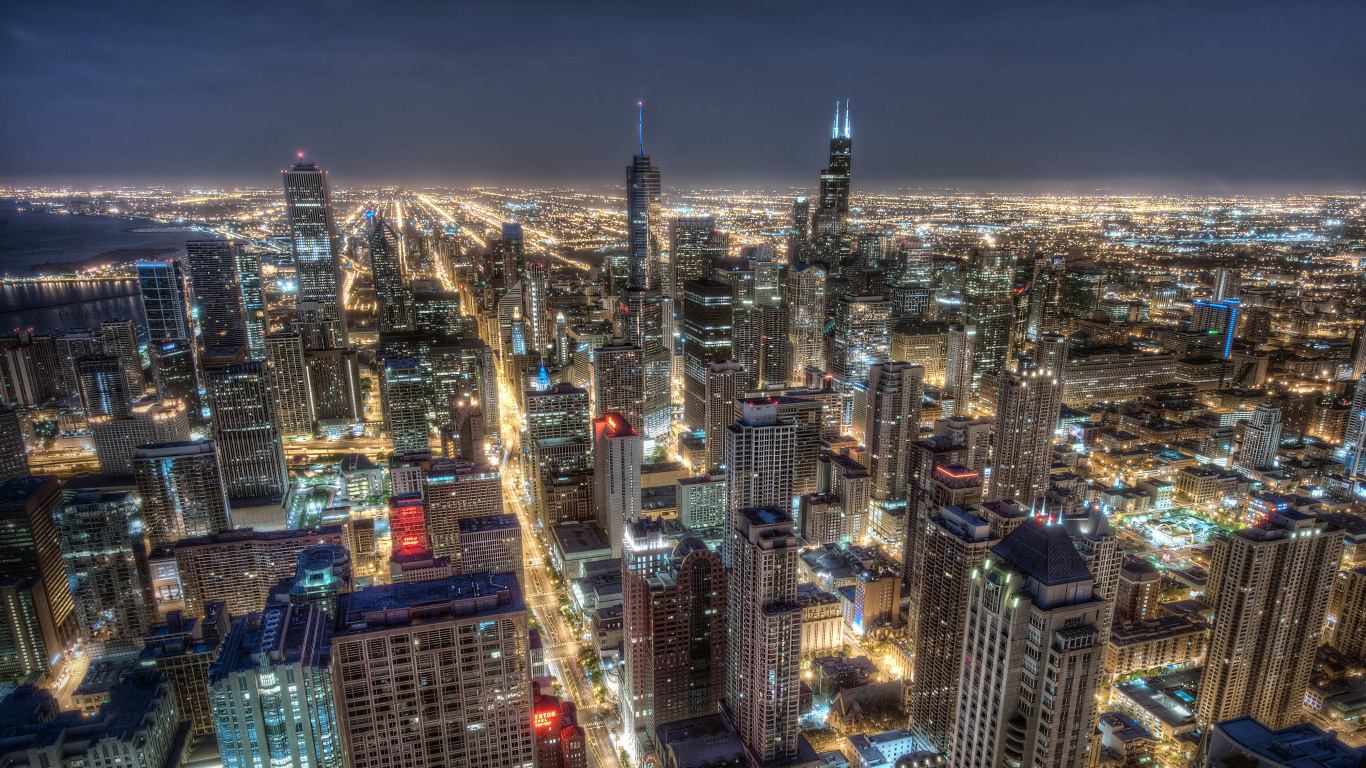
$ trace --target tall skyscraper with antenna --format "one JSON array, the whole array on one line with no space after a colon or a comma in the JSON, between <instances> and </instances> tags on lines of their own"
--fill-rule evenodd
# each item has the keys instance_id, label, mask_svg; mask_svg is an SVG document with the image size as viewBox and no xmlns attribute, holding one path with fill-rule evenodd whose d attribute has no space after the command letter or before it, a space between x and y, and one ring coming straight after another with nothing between
<instances>
[{"instance_id":1,"label":"tall skyscraper with antenna","mask_svg":"<svg viewBox=\"0 0 1366 768\"><path fill-rule=\"evenodd\" d=\"M660 203L660 173L643 150L643 102L639 122L639 148L627 173L628 256L630 277L628 288L621 293L619 307L624 339L642 349L645 379L645 402L641 413L643 437L648 441L666 437L671 425L671 344L665 340L665 303L660 295L663 229Z\"/></svg>"},{"instance_id":2,"label":"tall skyscraper with antenna","mask_svg":"<svg viewBox=\"0 0 1366 768\"><path fill-rule=\"evenodd\" d=\"M340 291L341 280L337 251L338 238L331 202L330 186L327 173L311 163L305 163L301 152L299 162L283 173L287 213L298 277L298 316L301 332L309 349L328 349L348 346L345 312Z\"/></svg>"},{"instance_id":3,"label":"tall skyscraper with antenna","mask_svg":"<svg viewBox=\"0 0 1366 768\"><path fill-rule=\"evenodd\" d=\"M836 268L848 244L846 240L850 190L851 142L848 102L844 104L843 122L841 126L841 105L837 102L831 140L828 167L822 171L816 210L812 216L811 239L816 259L823 263L830 269Z\"/></svg>"}]
</instances>

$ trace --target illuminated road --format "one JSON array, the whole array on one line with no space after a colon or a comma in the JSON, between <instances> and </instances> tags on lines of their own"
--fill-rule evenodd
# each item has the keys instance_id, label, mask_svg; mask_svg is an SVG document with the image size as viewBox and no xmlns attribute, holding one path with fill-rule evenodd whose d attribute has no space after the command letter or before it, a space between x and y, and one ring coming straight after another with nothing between
<instances>
[{"instance_id":1,"label":"illuminated road","mask_svg":"<svg viewBox=\"0 0 1366 768\"><path fill-rule=\"evenodd\" d=\"M611 703L599 704L578 657L581 648L593 646L585 642L560 613L560 597L569 595L567 582L557 589L553 584L546 565L548 561L544 545L537 535L534 515L524 507L522 496L528 486L521 478L519 434L522 420L517 403L500 372L498 376L503 439L509 459L501 465L505 512L516 515L522 528L523 554L526 561L524 590L527 604L541 625L547 669L561 684L563 691L576 704L579 723L585 730L591 766L602 768L622 768L610 735L618 723L616 708Z\"/></svg>"}]
</instances>

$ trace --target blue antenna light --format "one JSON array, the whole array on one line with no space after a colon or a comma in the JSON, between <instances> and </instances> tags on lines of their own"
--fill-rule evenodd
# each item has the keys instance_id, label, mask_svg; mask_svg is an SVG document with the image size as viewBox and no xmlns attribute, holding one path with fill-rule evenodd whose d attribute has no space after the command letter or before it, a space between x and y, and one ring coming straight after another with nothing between
<instances>
[{"instance_id":1,"label":"blue antenna light","mask_svg":"<svg viewBox=\"0 0 1366 768\"><path fill-rule=\"evenodd\" d=\"M834 126L832 132L832 138L839 138L839 126L840 104L838 100L836 102L836 106L834 122Z\"/></svg>"},{"instance_id":2,"label":"blue antenna light","mask_svg":"<svg viewBox=\"0 0 1366 768\"><path fill-rule=\"evenodd\" d=\"M643 156L643 100L638 103L638 127L639 155Z\"/></svg>"},{"instance_id":3,"label":"blue antenna light","mask_svg":"<svg viewBox=\"0 0 1366 768\"><path fill-rule=\"evenodd\" d=\"M846 99L845 104L844 136L847 139L851 138L850 132L849 113L849 100Z\"/></svg>"}]
</instances>

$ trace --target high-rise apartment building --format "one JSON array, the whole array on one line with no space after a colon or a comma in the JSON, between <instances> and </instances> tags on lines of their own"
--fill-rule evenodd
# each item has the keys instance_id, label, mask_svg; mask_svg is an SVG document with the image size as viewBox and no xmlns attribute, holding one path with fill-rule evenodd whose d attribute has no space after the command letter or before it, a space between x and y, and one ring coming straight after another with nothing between
<instances>
[{"instance_id":1,"label":"high-rise apartment building","mask_svg":"<svg viewBox=\"0 0 1366 768\"><path fill-rule=\"evenodd\" d=\"M805 742L797 730L800 705L801 606L797 601L797 569L801 539L796 535L788 501L784 505L737 508L728 540L730 547L730 568L727 588L726 695L731 718L752 765L775 766L792 762Z\"/></svg>"},{"instance_id":2,"label":"high-rise apartment building","mask_svg":"<svg viewBox=\"0 0 1366 768\"><path fill-rule=\"evenodd\" d=\"M1211 296L1214 301L1223 302L1232 300L1237 302L1241 297L1241 271L1237 268L1226 267L1217 269L1214 274L1214 279L1211 291Z\"/></svg>"},{"instance_id":3,"label":"high-rise apartment building","mask_svg":"<svg viewBox=\"0 0 1366 768\"><path fill-rule=\"evenodd\" d=\"M982 511L956 506L943 506L923 525L920 538L924 549L924 573L934 575L920 582L919 595L915 602L920 614L911 624L919 628L915 636L915 675L911 695L911 728L941 751L948 750L954 720L958 713L959 686L964 667L963 658L967 637L964 632L964 620L968 613L974 572L980 568L1001 538L980 515Z\"/></svg>"},{"instance_id":4,"label":"high-rise apartment building","mask_svg":"<svg viewBox=\"0 0 1366 768\"><path fill-rule=\"evenodd\" d=\"M183 538L172 545L180 578L186 615L204 615L210 605L221 602L235 616L261 610L266 604L269 592L280 580L294 575L300 554L309 547L321 545L344 546L348 543L344 526L330 525L316 528L273 531L258 531L248 528L228 530Z\"/></svg>"},{"instance_id":5,"label":"high-rise apartment building","mask_svg":"<svg viewBox=\"0 0 1366 768\"><path fill-rule=\"evenodd\" d=\"M136 448L148 444L184 441L190 439L190 425L188 411L183 403L173 400L164 402L146 401L132 405L128 416L120 418L95 417L89 420L92 437L101 473L107 475L126 475L131 473L132 461Z\"/></svg>"},{"instance_id":6,"label":"high-rise apartment building","mask_svg":"<svg viewBox=\"0 0 1366 768\"><path fill-rule=\"evenodd\" d=\"M216 446L212 439L143 445L135 450L132 463L134 476L143 505L143 521L150 547L168 546L184 538L210 535L230 528L229 506L225 482Z\"/></svg>"},{"instance_id":7,"label":"high-rise apartment building","mask_svg":"<svg viewBox=\"0 0 1366 768\"><path fill-rule=\"evenodd\" d=\"M418 765L446 764L482 768L531 768L535 764L528 650L527 608L520 586L512 575L482 573L372 587L341 596L339 603L339 627L332 639L333 687L343 748L349 764L357 768L392 767L396 758ZM421 686L406 687L397 682L417 669L426 670L441 694L431 698Z\"/></svg>"},{"instance_id":8,"label":"high-rise apartment building","mask_svg":"<svg viewBox=\"0 0 1366 768\"><path fill-rule=\"evenodd\" d=\"M795 264L787 269L783 287L783 304L788 308L788 335L790 372L788 376L789 383L795 384L802 382L808 367L825 370L825 362L823 334L826 309L826 268L818 264Z\"/></svg>"},{"instance_id":9,"label":"high-rise apartment building","mask_svg":"<svg viewBox=\"0 0 1366 768\"><path fill-rule=\"evenodd\" d=\"M902 362L884 362L869 366L867 405L863 418L868 468L872 478L872 494L878 500L904 499L906 495L910 464L908 452L909 444L919 438L924 368Z\"/></svg>"},{"instance_id":10,"label":"high-rise apartment building","mask_svg":"<svg viewBox=\"0 0 1366 768\"><path fill-rule=\"evenodd\" d=\"M314 403L302 336L296 332L272 333L264 338L265 358L268 363L272 387L277 403L277 416L282 437L312 436L314 427Z\"/></svg>"},{"instance_id":11,"label":"high-rise apartment building","mask_svg":"<svg viewBox=\"0 0 1366 768\"><path fill-rule=\"evenodd\" d=\"M1038 369L1025 373L1001 373L996 410L996 424L991 462L990 485L986 497L990 500L1012 499L1023 504L1029 504L1043 495L1051 459L1051 447L1058 418L1060 384L1049 374Z\"/></svg>"},{"instance_id":12,"label":"high-rise apartment building","mask_svg":"<svg viewBox=\"0 0 1366 768\"><path fill-rule=\"evenodd\" d=\"M991 548L991 562L971 574L957 707L950 735L949 764L966 768L994 768L1002 765L1080 767L1085 764L1096 708L1095 692L1105 649L1100 643L1100 629L1107 603L1096 595L1092 576L1064 528L1032 517Z\"/></svg>"},{"instance_id":13,"label":"high-rise apartment building","mask_svg":"<svg viewBox=\"0 0 1366 768\"><path fill-rule=\"evenodd\" d=\"M636 432L643 430L642 414L645 403L645 374L642 350L637 346L620 339L613 339L604 346L593 351L593 375L594 415L599 417L609 413L621 413Z\"/></svg>"},{"instance_id":14,"label":"high-rise apartment building","mask_svg":"<svg viewBox=\"0 0 1366 768\"><path fill-rule=\"evenodd\" d=\"M1332 587L1343 552L1344 532L1314 517L1288 509L1278 509L1257 524L1214 538L1206 592L1202 600L1213 608L1214 619L1199 696L1194 706L1197 722L1204 727L1239 716L1253 716L1275 729L1298 723L1316 651L1323 640L1323 626Z\"/></svg>"},{"instance_id":15,"label":"high-rise apartment building","mask_svg":"<svg viewBox=\"0 0 1366 768\"><path fill-rule=\"evenodd\" d=\"M229 499L238 499L282 496L288 488L289 479L276 412L275 402L266 361L251 361L210 366L207 354L205 360L205 380L213 421L213 434L220 456Z\"/></svg>"},{"instance_id":16,"label":"high-rise apartment building","mask_svg":"<svg viewBox=\"0 0 1366 768\"><path fill-rule=\"evenodd\" d=\"M426 526L430 534L430 546L437 557L451 557L453 567L460 569L460 521L504 514L504 502L501 473L493 467L453 459L434 459L424 474L422 492L424 499Z\"/></svg>"},{"instance_id":17,"label":"high-rise apartment building","mask_svg":"<svg viewBox=\"0 0 1366 768\"><path fill-rule=\"evenodd\" d=\"M225 346L245 346L247 342L247 328L244 314L236 251L242 246L230 239L216 238L190 241L186 243L188 269L193 292L200 332L200 344L206 348Z\"/></svg>"},{"instance_id":18,"label":"high-rise apartment building","mask_svg":"<svg viewBox=\"0 0 1366 768\"><path fill-rule=\"evenodd\" d=\"M276 768L341 768L347 764L337 721L331 654L332 619L317 605L280 603L267 606L260 612L236 616L208 673L208 694L224 768L253 768L267 762Z\"/></svg>"},{"instance_id":19,"label":"high-rise apartment building","mask_svg":"<svg viewBox=\"0 0 1366 768\"><path fill-rule=\"evenodd\" d=\"M623 414L610 412L594 420L594 462L597 523L607 533L613 557L620 557L625 523L640 516L641 505L641 466L643 459L643 442L641 436L628 422Z\"/></svg>"},{"instance_id":20,"label":"high-rise apartment building","mask_svg":"<svg viewBox=\"0 0 1366 768\"><path fill-rule=\"evenodd\" d=\"M636 519L626 523L622 559L622 588L624 651L620 700L623 730L643 745L653 745L656 725L714 713L725 694L726 658L726 623L721 619L727 607L727 579L719 557L698 538L672 535L677 528L659 519Z\"/></svg>"},{"instance_id":21,"label":"high-rise apartment building","mask_svg":"<svg viewBox=\"0 0 1366 768\"><path fill-rule=\"evenodd\" d=\"M529 391L524 394L526 406L526 426L530 440L558 438L587 438L590 434L591 414L587 391L566 383L559 383L544 391Z\"/></svg>"},{"instance_id":22,"label":"high-rise apartment building","mask_svg":"<svg viewBox=\"0 0 1366 768\"><path fill-rule=\"evenodd\" d=\"M486 516L462 518L458 522L459 547L458 572L471 574L482 572L503 573L512 572L522 583L526 566L523 554L520 520L514 514L497 514Z\"/></svg>"},{"instance_id":23,"label":"high-rise apartment building","mask_svg":"<svg viewBox=\"0 0 1366 768\"><path fill-rule=\"evenodd\" d=\"M1208 334L1211 339L1209 348L1221 358L1230 358L1232 345L1238 326L1241 309L1241 302L1236 300L1226 300L1213 302L1192 301L1192 314L1190 328L1193 332Z\"/></svg>"},{"instance_id":24,"label":"high-rise apartment building","mask_svg":"<svg viewBox=\"0 0 1366 768\"><path fill-rule=\"evenodd\" d=\"M348 344L345 310L341 294L342 279L338 253L340 243L336 228L327 172L319 170L315 164L304 163L301 155L300 161L283 173L287 217L289 221L293 255L298 273L298 308L299 328L309 349L346 348Z\"/></svg>"},{"instance_id":25,"label":"high-rise apartment building","mask_svg":"<svg viewBox=\"0 0 1366 768\"><path fill-rule=\"evenodd\" d=\"M153 343L161 341L174 340L185 341L193 339L194 335L190 317L190 302L183 269L181 263L175 260L139 261L136 266L141 296L147 322L148 336Z\"/></svg>"},{"instance_id":26,"label":"high-rise apartment building","mask_svg":"<svg viewBox=\"0 0 1366 768\"><path fill-rule=\"evenodd\" d=\"M724 460L727 480L727 527L733 527L730 518L739 509L774 506L789 511L792 506L797 426L794 420L779 418L778 404L766 397L737 401L738 418L726 428ZM729 550L723 550L723 558L733 567ZM728 544L733 537L727 533Z\"/></svg>"},{"instance_id":27,"label":"high-rise apartment building","mask_svg":"<svg viewBox=\"0 0 1366 768\"><path fill-rule=\"evenodd\" d=\"M1275 468L1282 430L1281 411L1276 407L1263 403L1257 406L1250 421L1244 426L1242 439L1235 460L1235 466L1248 471L1265 470Z\"/></svg>"},{"instance_id":28,"label":"high-rise apartment building","mask_svg":"<svg viewBox=\"0 0 1366 768\"><path fill-rule=\"evenodd\" d=\"M733 293L730 285L711 279L697 279L682 283L682 318L684 398L683 413L685 422L691 429L704 429L706 408L705 389L709 369L715 362L731 359L733 324Z\"/></svg>"}]
</instances>

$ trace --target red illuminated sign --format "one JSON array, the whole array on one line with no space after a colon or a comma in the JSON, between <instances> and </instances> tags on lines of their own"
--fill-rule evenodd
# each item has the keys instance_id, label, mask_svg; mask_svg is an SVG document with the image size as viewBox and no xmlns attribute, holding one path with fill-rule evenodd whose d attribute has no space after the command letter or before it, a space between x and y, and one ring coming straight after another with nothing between
<instances>
[{"instance_id":1,"label":"red illuminated sign","mask_svg":"<svg viewBox=\"0 0 1366 768\"><path fill-rule=\"evenodd\" d=\"M554 710L542 710L534 713L533 720L533 727L538 730L552 726L560 713Z\"/></svg>"}]
</instances>

